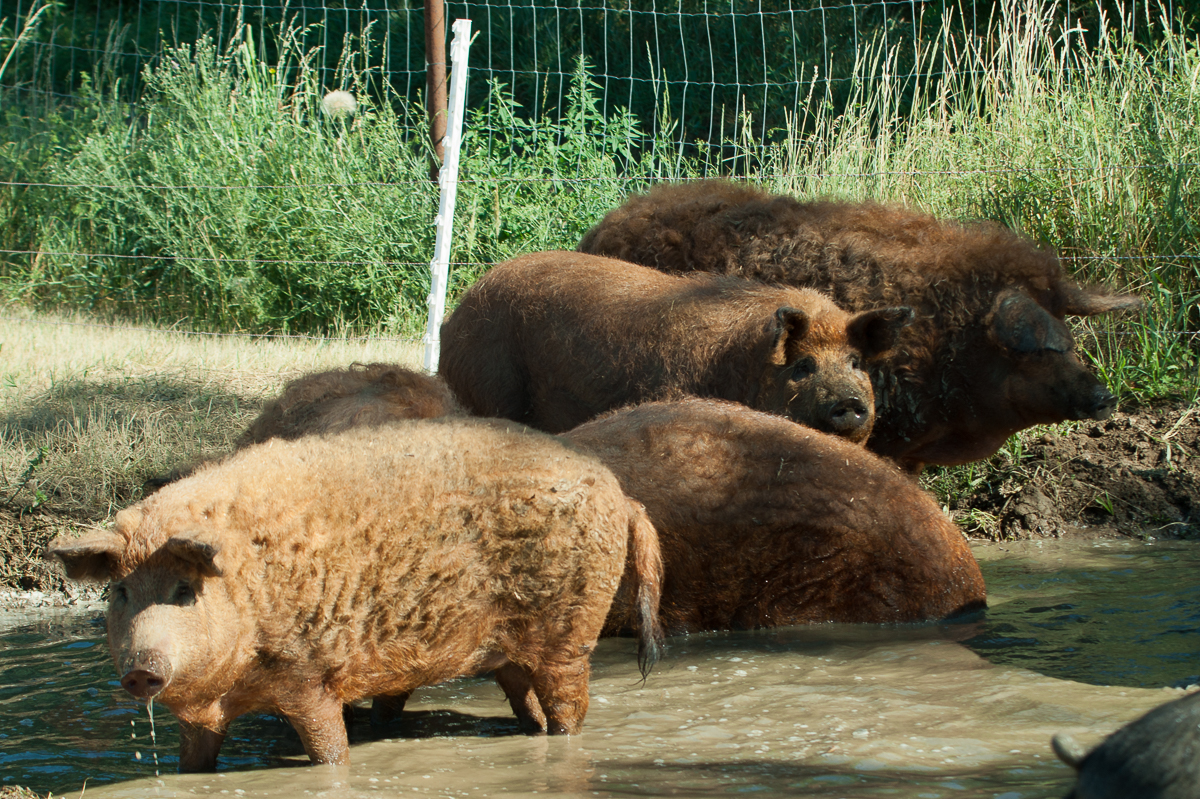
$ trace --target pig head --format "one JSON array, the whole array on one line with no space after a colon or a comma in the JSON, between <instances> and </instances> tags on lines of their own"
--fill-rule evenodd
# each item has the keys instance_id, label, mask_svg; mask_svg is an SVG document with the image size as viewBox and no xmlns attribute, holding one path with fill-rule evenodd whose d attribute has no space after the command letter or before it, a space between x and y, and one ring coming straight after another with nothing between
<instances>
[{"instance_id":1,"label":"pig head","mask_svg":"<svg viewBox=\"0 0 1200 799\"><path fill-rule=\"evenodd\" d=\"M972 333L961 357L944 363L926 391L908 391L905 400L889 406L889 425L877 427L869 448L880 454L894 458L911 471L918 471L926 463L954 465L991 456L1011 434L1034 425L1055 423L1067 420L1106 419L1115 408L1116 398L1090 371L1077 354L1072 334L1062 318L1039 303L1023 288L1011 288L998 292L979 329ZM1057 309L1061 314L1088 315L1139 306L1141 301L1129 295L1108 296L1074 286ZM881 387L876 386L877 404Z\"/></svg>"},{"instance_id":2,"label":"pig head","mask_svg":"<svg viewBox=\"0 0 1200 799\"><path fill-rule=\"evenodd\" d=\"M853 315L845 326L834 324L796 308L782 307L776 312L774 322L774 341L757 400L752 403L753 407L790 418L813 428L839 436L856 443L866 442L875 422L875 404L867 364L894 346L899 330L911 321L912 311L906 307L876 309Z\"/></svg>"},{"instance_id":3,"label":"pig head","mask_svg":"<svg viewBox=\"0 0 1200 799\"><path fill-rule=\"evenodd\" d=\"M181 771L207 770L214 768L223 734L214 731L224 727L216 707L230 687L240 653L244 653L247 634L238 622L240 616L222 578L219 546L195 531L169 535L159 548L147 551L129 542L142 520L142 512L136 506L117 513L115 531L97 530L77 539L57 538L45 553L61 561L69 578L79 580L110 581L107 628L110 651L122 687L138 700L160 702L181 720Z\"/></svg>"}]
</instances>

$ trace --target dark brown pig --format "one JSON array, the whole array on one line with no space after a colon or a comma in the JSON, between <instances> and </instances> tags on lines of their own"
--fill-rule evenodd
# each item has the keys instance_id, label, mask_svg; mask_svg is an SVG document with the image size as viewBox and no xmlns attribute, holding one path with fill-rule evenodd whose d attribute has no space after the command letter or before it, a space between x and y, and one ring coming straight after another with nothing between
<instances>
[{"instance_id":1,"label":"dark brown pig","mask_svg":"<svg viewBox=\"0 0 1200 799\"><path fill-rule=\"evenodd\" d=\"M674 277L620 261L568 252L530 254L493 267L465 293L460 304L443 326L440 374L469 411L479 415L509 418L552 432L561 432L610 409L635 402L681 394L723 398L784 415L857 442L865 440L875 417L865 362L888 349L911 313L904 307L845 314L818 292L708 275Z\"/></svg>"},{"instance_id":2,"label":"dark brown pig","mask_svg":"<svg viewBox=\"0 0 1200 799\"><path fill-rule=\"evenodd\" d=\"M349 755L342 705L367 696L404 694L419 686L493 669L523 727L577 733L588 708L589 657L632 550L642 628L639 654L645 674L659 647L655 616L660 577L656 535L640 507L626 498L612 474L596 461L550 437L494 420L405 421L292 441L271 440L204 467L116 516L116 527L74 539L59 537L47 549L74 579L111 580L108 641L122 686L134 696L166 705L181 721L181 771L212 769L230 721L246 712L267 711L289 718L314 763L348 763Z\"/></svg>"},{"instance_id":3,"label":"dark brown pig","mask_svg":"<svg viewBox=\"0 0 1200 799\"><path fill-rule=\"evenodd\" d=\"M887 305L911 305L915 322L900 332L898 345L869 364L878 418L867 446L917 472L925 463L951 465L988 457L1014 432L1036 424L1109 416L1116 399L1082 364L1064 318L1139 307L1138 298L1080 286L1065 275L1055 254L996 224L948 222L914 211L870 203L807 202L724 181L660 186L612 211L581 240L580 251L624 259L673 273L707 271L826 291L849 312Z\"/></svg>"},{"instance_id":4,"label":"dark brown pig","mask_svg":"<svg viewBox=\"0 0 1200 799\"><path fill-rule=\"evenodd\" d=\"M1200 796L1200 693L1192 693L1156 708L1116 731L1090 752L1086 751L1069 736L1059 734L1052 739L1053 751L1066 763L1078 772L1078 781L1066 799L1195 799Z\"/></svg>"},{"instance_id":5,"label":"dark brown pig","mask_svg":"<svg viewBox=\"0 0 1200 799\"><path fill-rule=\"evenodd\" d=\"M563 437L599 458L617 477L626 493L643 504L659 535L664 568L660 619L667 634L828 622L881 623L936 620L985 607L986 595L982 574L961 532L940 510L936 502L890 462L836 437L731 403L692 399L624 408L571 430ZM636 616L631 592L623 589L614 603L605 633L633 629Z\"/></svg>"}]
</instances>

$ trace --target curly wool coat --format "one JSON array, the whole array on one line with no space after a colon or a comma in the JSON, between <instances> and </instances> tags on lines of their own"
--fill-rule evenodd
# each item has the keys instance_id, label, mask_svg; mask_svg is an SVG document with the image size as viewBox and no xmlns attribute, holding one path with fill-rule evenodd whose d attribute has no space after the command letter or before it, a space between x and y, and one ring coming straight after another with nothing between
<instances>
[{"instance_id":1,"label":"curly wool coat","mask_svg":"<svg viewBox=\"0 0 1200 799\"><path fill-rule=\"evenodd\" d=\"M866 202L802 201L727 181L661 185L612 211L581 239L580 251L627 260L672 273L707 271L820 290L849 312L887 305L907 305L916 312L913 323L900 332L897 346L870 365L878 420L867 446L917 472L926 463L952 465L990 456L1012 433L1034 424L1108 416L1115 404L1115 397L1093 377L1077 356L1064 316L1097 314L1140 306L1138 298L1082 286L1065 275L1054 253L997 224L950 222L908 209Z\"/></svg>"}]
</instances>

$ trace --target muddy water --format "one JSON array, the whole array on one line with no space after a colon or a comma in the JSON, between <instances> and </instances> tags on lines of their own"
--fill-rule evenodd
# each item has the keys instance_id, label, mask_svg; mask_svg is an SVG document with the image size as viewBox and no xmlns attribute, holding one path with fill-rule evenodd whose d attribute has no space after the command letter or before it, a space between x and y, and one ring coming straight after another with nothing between
<instances>
[{"instance_id":1,"label":"muddy water","mask_svg":"<svg viewBox=\"0 0 1200 799\"><path fill-rule=\"evenodd\" d=\"M745 794L832 797L978 797L1020 799L1064 796L1070 775L1048 749L1049 736L1062 730L1089 744L1149 708L1183 693L1169 686L1193 682L1200 664L1200 545L1104 543L1082 545L1052 544L978 548L991 594L988 613L960 624L900 627L834 625L674 638L665 659L644 685L637 680L631 640L603 641L593 661L592 704L583 735L562 738L520 736L498 688L486 679L463 680L421 691L402 720L382 730L362 720L353 726L351 768L310 768L290 726L269 716L240 719L226 742L218 774L175 775L177 738L170 714L157 710L160 777L155 777L145 708L124 699L107 662L102 630L79 616L21 626L0 633L0 780L74 795L88 776L87 797L226 796L695 796Z\"/></svg>"}]
</instances>

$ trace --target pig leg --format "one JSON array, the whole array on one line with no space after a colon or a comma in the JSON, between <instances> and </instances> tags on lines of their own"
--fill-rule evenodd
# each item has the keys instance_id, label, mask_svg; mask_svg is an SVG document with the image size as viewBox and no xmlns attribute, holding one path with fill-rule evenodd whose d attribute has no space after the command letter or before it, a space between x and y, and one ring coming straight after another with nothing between
<instances>
[{"instance_id":1,"label":"pig leg","mask_svg":"<svg viewBox=\"0 0 1200 799\"><path fill-rule=\"evenodd\" d=\"M580 731L589 706L588 683L590 672L589 657L585 656L563 662L545 661L531 674L533 687L545 714L547 733L552 734L576 734Z\"/></svg>"},{"instance_id":2,"label":"pig leg","mask_svg":"<svg viewBox=\"0 0 1200 799\"><path fill-rule=\"evenodd\" d=\"M179 719L180 747L179 771L184 773L191 772L212 771L216 769L217 756L226 733L226 728L216 731L201 725Z\"/></svg>"},{"instance_id":3,"label":"pig leg","mask_svg":"<svg viewBox=\"0 0 1200 799\"><path fill-rule=\"evenodd\" d=\"M529 673L525 668L514 663L509 662L495 670L495 679L504 692L509 701L511 707L519 722L519 728L524 732L544 732L546 728L546 720L531 681Z\"/></svg>"},{"instance_id":4,"label":"pig leg","mask_svg":"<svg viewBox=\"0 0 1200 799\"><path fill-rule=\"evenodd\" d=\"M400 716L411 694L410 691L392 695L382 695L373 697L372 701L370 721L371 725L387 725Z\"/></svg>"},{"instance_id":5,"label":"pig leg","mask_svg":"<svg viewBox=\"0 0 1200 799\"><path fill-rule=\"evenodd\" d=\"M349 758L347 730L342 715L343 703L339 698L324 693L309 700L286 709L284 713L299 735L310 760L315 764L349 765Z\"/></svg>"}]
</instances>

